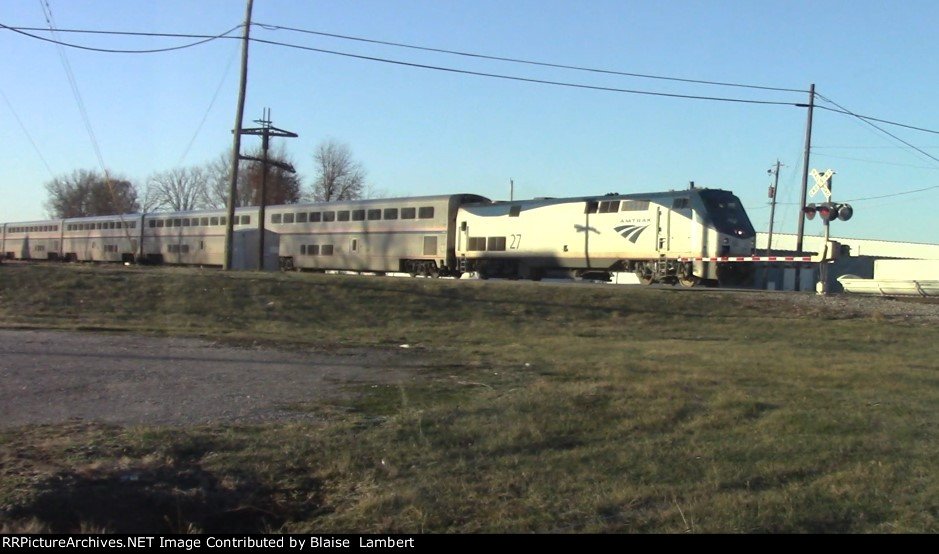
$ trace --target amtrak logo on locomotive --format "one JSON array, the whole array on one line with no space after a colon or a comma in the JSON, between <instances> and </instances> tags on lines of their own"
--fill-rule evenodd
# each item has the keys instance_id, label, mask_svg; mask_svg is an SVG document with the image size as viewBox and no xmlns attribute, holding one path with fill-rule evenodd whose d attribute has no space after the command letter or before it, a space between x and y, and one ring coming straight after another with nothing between
<instances>
[{"instance_id":1,"label":"amtrak logo on locomotive","mask_svg":"<svg viewBox=\"0 0 939 554\"><path fill-rule=\"evenodd\" d=\"M635 244L643 231L649 227L651 223L645 223L644 225L636 224L625 224L614 227L614 230L629 241Z\"/></svg>"}]
</instances>

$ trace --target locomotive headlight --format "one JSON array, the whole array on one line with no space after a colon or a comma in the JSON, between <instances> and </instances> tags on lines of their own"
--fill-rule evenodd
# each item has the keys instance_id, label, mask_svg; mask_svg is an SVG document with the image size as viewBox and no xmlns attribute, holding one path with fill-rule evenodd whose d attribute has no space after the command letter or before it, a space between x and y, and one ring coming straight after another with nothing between
<instances>
[{"instance_id":1,"label":"locomotive headlight","mask_svg":"<svg viewBox=\"0 0 939 554\"><path fill-rule=\"evenodd\" d=\"M729 245L729 238L725 237L722 240L722 244L725 245Z\"/></svg>"}]
</instances>

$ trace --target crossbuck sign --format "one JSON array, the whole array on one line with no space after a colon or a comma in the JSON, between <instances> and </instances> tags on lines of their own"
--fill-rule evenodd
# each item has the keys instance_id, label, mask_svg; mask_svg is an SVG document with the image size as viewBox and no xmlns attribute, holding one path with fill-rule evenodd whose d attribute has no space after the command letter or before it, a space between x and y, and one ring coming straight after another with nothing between
<instances>
[{"instance_id":1,"label":"crossbuck sign","mask_svg":"<svg viewBox=\"0 0 939 554\"><path fill-rule=\"evenodd\" d=\"M828 184L835 172L831 169L826 170L824 174L820 174L816 169L812 169L810 174L814 179L816 183L814 187L810 190L810 195L813 196L821 190L825 196L826 200L830 201L832 194Z\"/></svg>"}]
</instances>

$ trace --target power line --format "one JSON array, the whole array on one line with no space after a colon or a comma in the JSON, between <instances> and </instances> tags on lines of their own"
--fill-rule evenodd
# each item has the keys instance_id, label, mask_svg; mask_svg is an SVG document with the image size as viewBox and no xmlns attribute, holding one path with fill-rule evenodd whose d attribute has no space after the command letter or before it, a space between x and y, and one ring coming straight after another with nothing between
<instances>
[{"instance_id":1,"label":"power line","mask_svg":"<svg viewBox=\"0 0 939 554\"><path fill-rule=\"evenodd\" d=\"M858 114L852 112L845 109L836 109L825 106L815 105L816 108L852 116L865 121L875 121L877 122L919 131L934 134L939 134L939 131L886 120ZM837 105L832 101L824 97L820 94L816 94L819 98Z\"/></svg>"},{"instance_id":2,"label":"power line","mask_svg":"<svg viewBox=\"0 0 939 554\"><path fill-rule=\"evenodd\" d=\"M284 30L301 33L353 41L425 51L482 59L579 71L642 78L700 84L754 89L787 92L806 93L806 90L744 84L670 77L568 65L497 56L415 45L350 36L256 22L252 24L267 30Z\"/></svg>"},{"instance_id":3,"label":"power line","mask_svg":"<svg viewBox=\"0 0 939 554\"><path fill-rule=\"evenodd\" d=\"M123 49L110 49L86 46L43 37L26 32L25 30L43 30L45 29L12 27L0 23L0 27L31 38L59 45L83 50L107 53L134 54L140 54L161 53L189 48L207 43L220 38L241 38L227 36L232 32L242 27L242 25L238 25L218 35L209 36L201 35L188 35L165 33L116 32L85 30L58 30L51 27L47 30L54 32L64 32L121 35L136 36L169 37L198 38L205 38L203 40L179 46L156 49L135 50Z\"/></svg>"},{"instance_id":4,"label":"power line","mask_svg":"<svg viewBox=\"0 0 939 554\"><path fill-rule=\"evenodd\" d=\"M2 89L0 89L0 94L18 124L52 178L56 177L49 164L45 158L26 127L20 118L9 100L4 93Z\"/></svg>"},{"instance_id":5,"label":"power line","mask_svg":"<svg viewBox=\"0 0 939 554\"><path fill-rule=\"evenodd\" d=\"M933 156L921 149L894 135L872 123L868 118L861 117L833 101L819 94L819 98L836 106L844 113L855 117L879 131L915 150L925 156L935 161L939 162L939 158ZM854 202L887 198L918 193L936 189L939 189L939 184L933 186L925 187L918 189L898 192L882 195L867 197L848 199L846 201Z\"/></svg>"},{"instance_id":6,"label":"power line","mask_svg":"<svg viewBox=\"0 0 939 554\"><path fill-rule=\"evenodd\" d=\"M539 79L459 69L336 51L252 37L251 41L276 46L387 64L459 74L571 88L674 98L765 105L776 105L806 107L804 103L774 101L658 92ZM368 39L267 24L255 24L267 30L282 30L411 49L444 53L467 57L597 73L710 85L787 92L806 92L799 89L791 89L640 74L487 55ZM0 23L0 27L40 40L68 47L108 53L156 53L188 48L223 38L242 38L227 36L243 25L238 25L218 35L202 35L169 33L84 30L74 29L56 29L52 21L47 18L51 33L63 32L158 37L180 37L205 39L190 44L162 49L136 50L95 48L37 36L24 31L45 29L11 27ZM937 158L872 123L876 122L934 134L938 131L854 113L820 94L816 94L820 99L835 105L838 109L825 106L817 106L822 109L855 117L934 161L939 162ZM854 201L884 198L936 189L939 185L915 190L874 197L861 198ZM86 118L86 127L90 124Z\"/></svg>"},{"instance_id":7,"label":"power line","mask_svg":"<svg viewBox=\"0 0 939 554\"><path fill-rule=\"evenodd\" d=\"M819 98L836 106L842 110L842 113L855 117L866 124L911 148L923 155L939 163L939 158L932 155L902 139L878 126L871 122L870 118L861 117L833 101L820 94L816 94Z\"/></svg>"},{"instance_id":8,"label":"power line","mask_svg":"<svg viewBox=\"0 0 939 554\"><path fill-rule=\"evenodd\" d=\"M354 54L250 37L250 41L283 47L402 66L460 74L574 88L613 92L690 99L768 105L799 106L794 102L764 101L758 100L682 94L635 90L529 78L459 69ZM230 37L226 35L242 26L237 26L223 33L189 45L165 49L141 50L128 50L93 48L40 37L0 23L0 27L12 30L29 37L70 47L109 53L152 53L190 47L220 38L240 39L242 37ZM107 31L88 31L71 29L66 32L108 34L126 34L136 36L158 36L162 37L177 36L196 37L201 35L179 35L168 33L139 33ZM663 79L692 82L696 81L673 78L657 77Z\"/></svg>"},{"instance_id":9,"label":"power line","mask_svg":"<svg viewBox=\"0 0 939 554\"><path fill-rule=\"evenodd\" d=\"M174 33L118 31L78 29L49 29L30 27L14 27L0 23L0 27L40 40L75 48L108 53L158 53L193 47L221 38L240 39L229 35L242 25L236 26L222 33L214 35ZM760 90L803 93L807 91L798 89L680 78L560 64L489 55L365 38L264 23L252 23L266 30L281 30L353 41L448 54L466 57L596 73L698 84L744 88ZM96 48L58 41L34 35L24 31L50 31L54 32L155 37L188 38L200 38L204 40L180 46L158 49L137 50ZM336 55L445 71L497 78L527 80L522 78L459 70L350 54L260 39L251 39L260 42ZM677 95L563 83L526 79L530 82L639 94L648 94L683 98L773 104L769 102L687 95ZM939 131L855 113L843 108L839 109L823 106L815 106L820 109L851 116L861 119L938 135ZM818 94L824 100L834 103ZM779 102L782 106L791 104ZM805 104L795 104L801 108Z\"/></svg>"},{"instance_id":10,"label":"power line","mask_svg":"<svg viewBox=\"0 0 939 554\"><path fill-rule=\"evenodd\" d=\"M181 165L194 143L207 119L222 89L233 62L238 54L237 48L233 52L224 71L223 75L205 112L193 135L179 159L177 165Z\"/></svg>"},{"instance_id":11,"label":"power line","mask_svg":"<svg viewBox=\"0 0 939 554\"><path fill-rule=\"evenodd\" d=\"M458 69L376 57L348 53L262 39L251 37L250 41L266 44L351 58L403 66L424 69L522 82L601 91L689 99L765 105L800 106L797 102L768 101L710 96L690 95L617 88L521 77L499 74Z\"/></svg>"},{"instance_id":12,"label":"power line","mask_svg":"<svg viewBox=\"0 0 939 554\"><path fill-rule=\"evenodd\" d=\"M873 160L839 155L815 152L815 147L813 147L813 151L816 156L854 161L879 165L888 165L898 167L904 167L918 169L922 169L939 170L939 167L933 166L920 166L916 165Z\"/></svg>"}]
</instances>

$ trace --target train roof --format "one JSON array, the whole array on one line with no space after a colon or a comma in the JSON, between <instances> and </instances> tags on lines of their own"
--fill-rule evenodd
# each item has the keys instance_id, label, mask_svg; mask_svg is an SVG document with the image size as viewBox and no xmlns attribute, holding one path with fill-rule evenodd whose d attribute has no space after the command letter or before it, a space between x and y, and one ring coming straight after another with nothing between
<instances>
[{"instance_id":1,"label":"train roof","mask_svg":"<svg viewBox=\"0 0 939 554\"><path fill-rule=\"evenodd\" d=\"M546 204L588 201L597 201L623 199L645 199L668 198L704 192L733 194L734 192L723 189L716 189L700 187L653 192L621 193L609 193L601 195L596 195L561 197L537 197L530 199L500 200L490 201L494 204L544 203Z\"/></svg>"}]
</instances>

